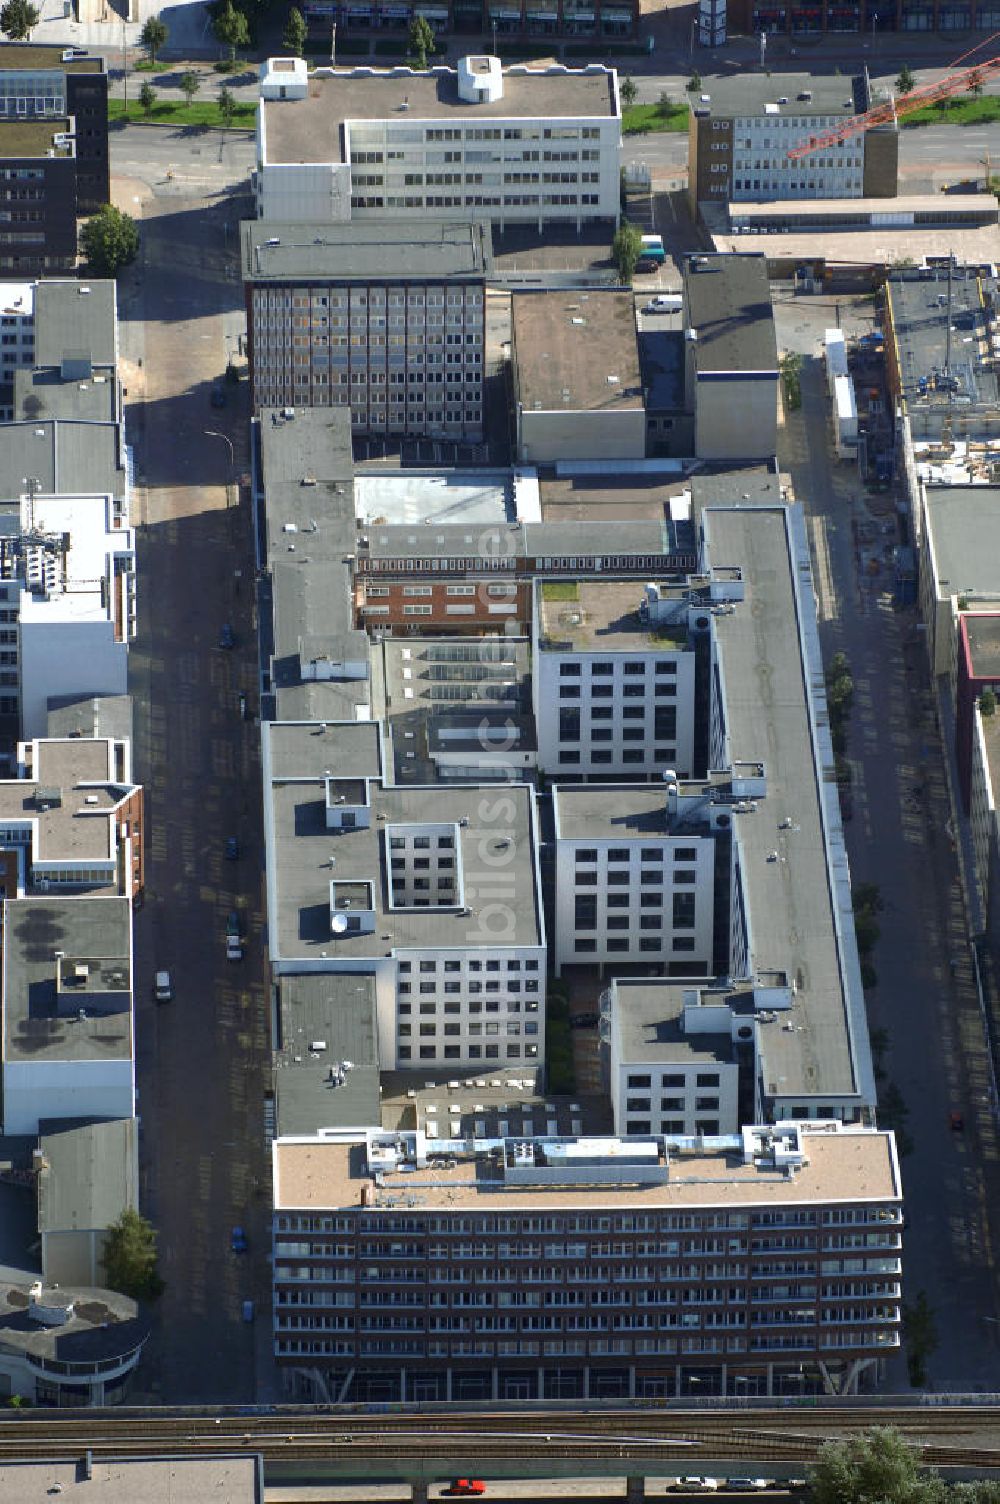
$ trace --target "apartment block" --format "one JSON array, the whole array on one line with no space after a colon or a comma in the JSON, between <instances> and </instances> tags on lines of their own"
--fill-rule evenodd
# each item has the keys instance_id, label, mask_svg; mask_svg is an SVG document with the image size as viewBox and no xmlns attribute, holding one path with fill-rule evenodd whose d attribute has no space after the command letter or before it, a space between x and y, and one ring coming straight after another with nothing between
<instances>
[{"instance_id":1,"label":"apartment block","mask_svg":"<svg viewBox=\"0 0 1000 1504\"><path fill-rule=\"evenodd\" d=\"M689 130L689 194L694 212L699 204L725 204L761 200L847 199L896 197L897 187L898 129L895 125L879 126L792 160L788 150L872 107L873 97L867 73L850 77L783 74L779 78L746 70L729 78L713 78L705 93L693 96ZM730 30L743 30L734 20L730 9Z\"/></svg>"},{"instance_id":2,"label":"apartment block","mask_svg":"<svg viewBox=\"0 0 1000 1504\"><path fill-rule=\"evenodd\" d=\"M322 1399L454 1400L643 1397L801 1393L808 1384L846 1395L899 1348L902 1205L893 1134L832 1123L782 1123L715 1138L518 1135L466 1140L409 1129L344 1130L273 1142L275 1352L290 1392Z\"/></svg>"},{"instance_id":3,"label":"apartment block","mask_svg":"<svg viewBox=\"0 0 1000 1504\"><path fill-rule=\"evenodd\" d=\"M536 580L534 591L532 697L538 740L538 765L553 776L643 779L661 775L668 769L689 777L694 767L696 654L688 640L687 615L690 605L686 591L679 591L676 617L666 611L669 587L593 577L575 582Z\"/></svg>"},{"instance_id":4,"label":"apartment block","mask_svg":"<svg viewBox=\"0 0 1000 1504\"><path fill-rule=\"evenodd\" d=\"M511 368L517 432L517 460L523 464L553 463L560 460L643 459L646 452L646 420L638 350L634 294L630 291L576 290L514 293L512 300Z\"/></svg>"},{"instance_id":5,"label":"apartment block","mask_svg":"<svg viewBox=\"0 0 1000 1504\"><path fill-rule=\"evenodd\" d=\"M37 45L33 43L0 43L0 121L59 120L69 116L74 121L76 146L76 199L79 213L91 213L110 201L109 141L107 104L108 78L104 60L73 47Z\"/></svg>"},{"instance_id":6,"label":"apartment block","mask_svg":"<svg viewBox=\"0 0 1000 1504\"><path fill-rule=\"evenodd\" d=\"M752 1029L743 1018L734 1028L731 1009L711 1006L722 998L710 982L697 987L660 980L618 977L602 997L602 1049L616 1132L627 1137L655 1134L716 1137L736 1134L740 1127L739 1101L740 1051Z\"/></svg>"},{"instance_id":7,"label":"apartment block","mask_svg":"<svg viewBox=\"0 0 1000 1504\"><path fill-rule=\"evenodd\" d=\"M455 69L439 65L427 71L319 68L309 73L301 59L272 58L262 65L254 187L258 217L269 222L322 224L357 219L393 220L417 211L423 220L469 220L538 224L617 220L619 212L620 105L616 71L596 63L583 69L502 67L497 57L474 56L460 59Z\"/></svg>"},{"instance_id":8,"label":"apartment block","mask_svg":"<svg viewBox=\"0 0 1000 1504\"><path fill-rule=\"evenodd\" d=\"M533 796L527 785L395 787L384 776L381 728L378 723L273 723L264 726L264 772L270 957L275 976L339 972L374 977L382 1068L416 1070L428 1064L479 1069L514 1061L540 1065L544 1059L545 941Z\"/></svg>"},{"instance_id":9,"label":"apartment block","mask_svg":"<svg viewBox=\"0 0 1000 1504\"><path fill-rule=\"evenodd\" d=\"M77 260L77 178L76 141L72 119L0 119L0 269L0 274L17 278L46 272L73 270Z\"/></svg>"},{"instance_id":10,"label":"apartment block","mask_svg":"<svg viewBox=\"0 0 1000 1504\"><path fill-rule=\"evenodd\" d=\"M766 257L760 255L726 254L690 255L684 264L685 388L687 407L694 412L694 453L697 458L720 461L770 459L777 450L778 374L777 348Z\"/></svg>"},{"instance_id":11,"label":"apartment block","mask_svg":"<svg viewBox=\"0 0 1000 1504\"><path fill-rule=\"evenodd\" d=\"M481 438L485 327L485 273L491 255L488 225L327 225L319 236L315 225L297 226L255 221L241 225L243 268L254 401L256 406L350 406L353 433Z\"/></svg>"}]
</instances>

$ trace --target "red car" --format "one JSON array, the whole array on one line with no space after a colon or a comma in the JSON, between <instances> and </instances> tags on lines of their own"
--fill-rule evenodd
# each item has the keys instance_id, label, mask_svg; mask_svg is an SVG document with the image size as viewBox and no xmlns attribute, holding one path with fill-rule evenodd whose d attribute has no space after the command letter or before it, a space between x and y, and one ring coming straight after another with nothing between
<instances>
[{"instance_id":1,"label":"red car","mask_svg":"<svg viewBox=\"0 0 1000 1504\"><path fill-rule=\"evenodd\" d=\"M452 1481L449 1487L443 1491L444 1496L451 1497L480 1496L486 1494L486 1485L483 1480L460 1478Z\"/></svg>"}]
</instances>

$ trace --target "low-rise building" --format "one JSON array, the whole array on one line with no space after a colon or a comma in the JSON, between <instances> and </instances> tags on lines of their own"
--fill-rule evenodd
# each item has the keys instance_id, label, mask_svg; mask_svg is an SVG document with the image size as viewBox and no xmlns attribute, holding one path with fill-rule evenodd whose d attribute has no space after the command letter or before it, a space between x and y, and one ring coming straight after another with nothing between
<instances>
[{"instance_id":1,"label":"low-rise building","mask_svg":"<svg viewBox=\"0 0 1000 1504\"><path fill-rule=\"evenodd\" d=\"M646 452L646 420L639 364L634 295L631 291L573 290L515 293L512 300L512 374L517 433L517 459L522 464L541 464L563 460L642 459Z\"/></svg>"},{"instance_id":2,"label":"low-rise building","mask_svg":"<svg viewBox=\"0 0 1000 1504\"><path fill-rule=\"evenodd\" d=\"M75 126L72 118L26 119L0 118L0 219L5 227L0 232L0 273L13 278L74 269L77 258L77 171Z\"/></svg>"},{"instance_id":3,"label":"low-rise building","mask_svg":"<svg viewBox=\"0 0 1000 1504\"><path fill-rule=\"evenodd\" d=\"M684 264L685 384L687 404L694 414L694 454L698 459L723 460L769 459L777 450L778 372L777 349L767 267L764 257L756 254L691 255Z\"/></svg>"},{"instance_id":4,"label":"low-rise building","mask_svg":"<svg viewBox=\"0 0 1000 1504\"><path fill-rule=\"evenodd\" d=\"M255 406L349 406L353 433L478 439L481 435L485 349L485 277L490 258L489 227L482 224L420 224L405 220L398 223L305 225L252 221L241 225L242 262L247 308L248 344Z\"/></svg>"},{"instance_id":5,"label":"low-rise building","mask_svg":"<svg viewBox=\"0 0 1000 1504\"><path fill-rule=\"evenodd\" d=\"M688 592L678 586L678 613L671 618L666 611L670 589L665 585L593 577L576 582L537 580L534 586L532 691L540 767L553 776L642 779L662 775L668 768L688 778L694 771L696 730L695 697L696 655L687 630Z\"/></svg>"},{"instance_id":6,"label":"low-rise building","mask_svg":"<svg viewBox=\"0 0 1000 1504\"><path fill-rule=\"evenodd\" d=\"M103 1260L107 1230L138 1203L138 1118L129 1118L62 1125L48 1124L40 1136L34 1160L43 1278L54 1286L100 1286L105 1276Z\"/></svg>"},{"instance_id":7,"label":"low-rise building","mask_svg":"<svg viewBox=\"0 0 1000 1504\"><path fill-rule=\"evenodd\" d=\"M76 896L56 899L26 898L4 904L2 972L3 998L3 1132L9 1134L39 1134L41 1122L134 1117L135 1086L132 992L132 941L130 900L114 896Z\"/></svg>"},{"instance_id":8,"label":"low-rise building","mask_svg":"<svg viewBox=\"0 0 1000 1504\"><path fill-rule=\"evenodd\" d=\"M757 200L836 199L895 197L897 190L898 128L895 124L874 127L795 159L789 157L790 149L870 108L873 100L867 72L852 77L789 74L773 75L743 70L728 77L711 79L703 93L693 94L689 128L689 193L694 213L700 204L725 204Z\"/></svg>"},{"instance_id":9,"label":"low-rise building","mask_svg":"<svg viewBox=\"0 0 1000 1504\"><path fill-rule=\"evenodd\" d=\"M986 607L1000 599L1000 576L996 564L996 550L1000 543L1000 486L954 484L920 485L921 513L918 583L919 603L926 631L926 646L933 676L948 675L954 701L960 658L959 622L969 608Z\"/></svg>"},{"instance_id":10,"label":"low-rise building","mask_svg":"<svg viewBox=\"0 0 1000 1504\"><path fill-rule=\"evenodd\" d=\"M497 57L478 55L460 59L456 67L435 66L426 71L318 68L310 73L301 59L273 58L262 64L254 186L258 217L271 222L324 224L355 219L392 220L418 212L422 221L467 219L539 225L618 219L620 199L619 170L621 115L616 71L596 63L582 69L503 67Z\"/></svg>"},{"instance_id":11,"label":"low-rise building","mask_svg":"<svg viewBox=\"0 0 1000 1504\"><path fill-rule=\"evenodd\" d=\"M477 1400L681 1396L704 1392L773 1394L809 1386L847 1394L899 1348L902 1207L899 1170L892 1133L828 1123L783 1123L722 1137L508 1135L470 1140L403 1126L273 1142L275 1353L290 1388L319 1399Z\"/></svg>"},{"instance_id":12,"label":"low-rise building","mask_svg":"<svg viewBox=\"0 0 1000 1504\"><path fill-rule=\"evenodd\" d=\"M379 723L272 723L264 727L263 758L269 949L275 975L343 972L374 977L383 1068L416 1070L427 1064L489 1068L492 1062L543 1062L546 950L533 794L527 785L396 787L386 781Z\"/></svg>"},{"instance_id":13,"label":"low-rise building","mask_svg":"<svg viewBox=\"0 0 1000 1504\"><path fill-rule=\"evenodd\" d=\"M442 0L430 5L421 0L406 0L392 5L386 0L306 0L302 10L313 34L329 42L332 24L338 36L373 31L378 35L388 30L404 37L413 19L419 15L439 34L489 32L509 40L520 37L535 40L542 51L546 37L591 38L595 40L620 39L636 35L640 13L637 0L588 0L586 7L577 0L490 0L485 10L480 0Z\"/></svg>"},{"instance_id":14,"label":"low-rise building","mask_svg":"<svg viewBox=\"0 0 1000 1504\"><path fill-rule=\"evenodd\" d=\"M76 200L78 213L92 213L110 201L109 137L108 132L108 75L104 59L78 48L30 43L0 43L0 121L59 120L69 116L75 123L76 147Z\"/></svg>"}]
</instances>

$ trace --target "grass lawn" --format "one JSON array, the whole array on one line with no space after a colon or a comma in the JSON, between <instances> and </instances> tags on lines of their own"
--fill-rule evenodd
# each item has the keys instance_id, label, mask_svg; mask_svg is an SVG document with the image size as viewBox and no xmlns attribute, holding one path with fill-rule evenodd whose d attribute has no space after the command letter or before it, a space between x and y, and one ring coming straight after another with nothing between
<instances>
[{"instance_id":1,"label":"grass lawn","mask_svg":"<svg viewBox=\"0 0 1000 1504\"><path fill-rule=\"evenodd\" d=\"M128 100L127 117L123 100L112 99L108 101L108 114L110 123L127 120L132 123L171 124L181 126L222 127L223 124L216 101L193 102L189 105L185 102L158 101L148 116L137 100ZM237 102L231 127L246 129L252 128L255 120L255 104Z\"/></svg>"},{"instance_id":2,"label":"grass lawn","mask_svg":"<svg viewBox=\"0 0 1000 1504\"><path fill-rule=\"evenodd\" d=\"M623 134L628 135L655 132L678 132L687 130L689 112L687 104L675 104L668 112L664 113L656 103L649 104L637 104L625 109L622 116L622 123Z\"/></svg>"},{"instance_id":3,"label":"grass lawn","mask_svg":"<svg viewBox=\"0 0 1000 1504\"><path fill-rule=\"evenodd\" d=\"M159 74L170 70L171 65L163 62L153 62L147 59L136 64L134 70L138 72Z\"/></svg>"},{"instance_id":4,"label":"grass lawn","mask_svg":"<svg viewBox=\"0 0 1000 1504\"><path fill-rule=\"evenodd\" d=\"M574 582L556 582L548 581L542 583L542 598L547 601L578 601L578 584Z\"/></svg>"},{"instance_id":5,"label":"grass lawn","mask_svg":"<svg viewBox=\"0 0 1000 1504\"><path fill-rule=\"evenodd\" d=\"M985 94L981 96L963 95L944 102L944 106L930 105L902 118L904 127L938 124L970 125L994 122L1000 119L1000 96Z\"/></svg>"}]
</instances>

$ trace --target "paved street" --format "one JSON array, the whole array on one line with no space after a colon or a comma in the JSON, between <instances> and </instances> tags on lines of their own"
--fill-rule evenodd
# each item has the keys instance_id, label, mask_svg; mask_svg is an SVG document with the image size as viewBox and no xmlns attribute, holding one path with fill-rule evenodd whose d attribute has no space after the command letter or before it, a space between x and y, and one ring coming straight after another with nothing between
<instances>
[{"instance_id":1,"label":"paved street","mask_svg":"<svg viewBox=\"0 0 1000 1504\"><path fill-rule=\"evenodd\" d=\"M873 957L879 983L868 995L870 1026L887 1034L886 1079L896 1084L909 1111L904 1130L914 1149L902 1161L909 1233L905 1241L906 1299L926 1289L936 1317L941 1346L928 1365L932 1388L995 1388L997 1332L989 1205L997 1168L997 1138L985 1095L985 1050L968 957L956 858L949 835L949 811L941 754L914 612L893 610L887 569L875 574L860 571L852 523L869 517L854 467L833 461L829 446L825 379L819 361L808 359L802 375L803 407L780 431L780 458L809 517L824 655L846 652L856 686L849 738L854 814L846 832L853 880L877 883L883 900L881 936ZM798 304L779 309L779 341L784 348L812 349L834 310L810 301L810 314ZM906 1369L900 1361L889 1374L889 1388L906 1388ZM958 1134L949 1128L949 1111L962 1111L967 1131Z\"/></svg>"},{"instance_id":2,"label":"paved street","mask_svg":"<svg viewBox=\"0 0 1000 1504\"><path fill-rule=\"evenodd\" d=\"M255 724L240 719L238 692L256 709L250 612L253 576L247 501L227 509L230 437L238 472L245 467L246 394L230 392L225 409L211 408L208 396L225 367L227 318L237 318L241 294L227 255L238 206L222 192L226 176L242 177L207 161L208 192L165 181L153 154L124 131L115 140L115 197L139 215L143 234L141 263L120 282L123 364L129 437L136 449L139 625L129 669L136 714L136 771L146 789L150 838L147 902L136 925L137 1028L144 1208L158 1228L166 1287L142 1377L161 1400L245 1400L254 1397L254 1340L264 1336L265 1320L252 1327L241 1322L241 1301L252 1297L266 1307L268 1183L263 1146L263 1105L268 1049L260 906L262 864ZM240 965L225 960L226 915L238 908L246 932L246 956ZM176 1000L158 1008L150 998L155 968L171 969ZM229 1251L233 1224L246 1227L251 1252L240 1257ZM235 626L236 651L217 647L223 621ZM234 834L241 844L239 861L224 860L225 840Z\"/></svg>"}]
</instances>

